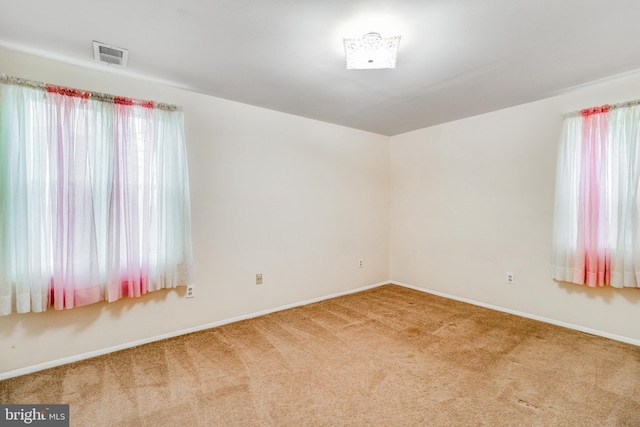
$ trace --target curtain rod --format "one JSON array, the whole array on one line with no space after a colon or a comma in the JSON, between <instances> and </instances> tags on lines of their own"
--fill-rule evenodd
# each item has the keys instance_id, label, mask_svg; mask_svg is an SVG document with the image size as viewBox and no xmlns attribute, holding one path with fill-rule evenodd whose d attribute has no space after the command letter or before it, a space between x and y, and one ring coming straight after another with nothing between
<instances>
[{"instance_id":1,"label":"curtain rod","mask_svg":"<svg viewBox=\"0 0 640 427\"><path fill-rule=\"evenodd\" d=\"M152 101L143 100L117 96L98 92L88 91L60 86L45 83L31 80L13 77L0 73L0 83L8 84L32 88L54 93L58 93L64 95L85 98L103 102L130 105L136 105L149 108L156 108L161 110L174 111L182 111L182 107L180 106Z\"/></svg>"},{"instance_id":2,"label":"curtain rod","mask_svg":"<svg viewBox=\"0 0 640 427\"><path fill-rule=\"evenodd\" d=\"M563 119L574 117L583 116L598 113L605 112L617 109L631 107L640 105L640 99L614 104L606 104L602 106L593 107L572 112L562 115Z\"/></svg>"}]
</instances>

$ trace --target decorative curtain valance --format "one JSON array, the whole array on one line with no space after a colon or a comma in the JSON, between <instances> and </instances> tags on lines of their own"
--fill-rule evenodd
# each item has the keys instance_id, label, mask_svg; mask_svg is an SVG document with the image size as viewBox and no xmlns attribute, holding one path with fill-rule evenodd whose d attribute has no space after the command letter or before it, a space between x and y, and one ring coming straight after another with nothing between
<instances>
[{"instance_id":1,"label":"decorative curtain valance","mask_svg":"<svg viewBox=\"0 0 640 427\"><path fill-rule=\"evenodd\" d=\"M619 109L623 109L633 107L640 105L640 99L636 100L629 101L613 104L606 104L602 106L598 106L575 111L567 114L563 115L563 119L575 117L584 116L592 114L603 113Z\"/></svg>"},{"instance_id":2,"label":"decorative curtain valance","mask_svg":"<svg viewBox=\"0 0 640 427\"><path fill-rule=\"evenodd\" d=\"M182 107L174 105L151 101L141 100L107 94L103 93L88 91L60 86L24 79L8 76L4 74L0 74L0 84L7 84L21 86L29 88L38 89L51 93L56 93L68 96L124 105L135 105L148 108L153 108L170 111L182 111Z\"/></svg>"}]
</instances>

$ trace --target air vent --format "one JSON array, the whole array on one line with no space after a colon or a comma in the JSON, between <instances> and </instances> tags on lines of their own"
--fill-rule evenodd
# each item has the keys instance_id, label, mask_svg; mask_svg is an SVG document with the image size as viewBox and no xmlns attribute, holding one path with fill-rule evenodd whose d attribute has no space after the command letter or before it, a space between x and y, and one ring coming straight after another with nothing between
<instances>
[{"instance_id":1,"label":"air vent","mask_svg":"<svg viewBox=\"0 0 640 427\"><path fill-rule=\"evenodd\" d=\"M115 65L123 67L127 67L128 55L128 50L126 49L116 47L107 45L93 40L94 53L94 57L96 61L104 63L111 65Z\"/></svg>"}]
</instances>

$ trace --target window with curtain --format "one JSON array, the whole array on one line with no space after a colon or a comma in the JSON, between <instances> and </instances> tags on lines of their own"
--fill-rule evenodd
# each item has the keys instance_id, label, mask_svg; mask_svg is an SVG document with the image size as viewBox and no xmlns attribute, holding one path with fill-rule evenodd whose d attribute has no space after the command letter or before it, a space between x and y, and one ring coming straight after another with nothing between
<instances>
[{"instance_id":1,"label":"window with curtain","mask_svg":"<svg viewBox=\"0 0 640 427\"><path fill-rule=\"evenodd\" d=\"M190 206L183 115L179 108L169 105L71 89L0 75L0 315L77 307L105 300L110 302L125 297L137 297L151 291L187 285L190 278L191 260Z\"/></svg>"},{"instance_id":2,"label":"window with curtain","mask_svg":"<svg viewBox=\"0 0 640 427\"><path fill-rule=\"evenodd\" d=\"M623 104L593 108L574 113L565 117L558 155L554 221L552 275L554 279L591 286L638 287L638 277L640 270L639 198L640 162L639 144L640 106L638 101Z\"/></svg>"}]
</instances>

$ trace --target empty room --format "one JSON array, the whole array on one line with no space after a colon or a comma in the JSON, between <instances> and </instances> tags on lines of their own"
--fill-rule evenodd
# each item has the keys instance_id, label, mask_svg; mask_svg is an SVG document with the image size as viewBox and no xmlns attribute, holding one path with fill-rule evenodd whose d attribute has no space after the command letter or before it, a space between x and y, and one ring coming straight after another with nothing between
<instances>
[{"instance_id":1,"label":"empty room","mask_svg":"<svg viewBox=\"0 0 640 427\"><path fill-rule=\"evenodd\" d=\"M636 36L640 1L374 0L313 1L309 0L58 0L4 1L0 12L0 425L145 426L524 426L640 426L640 37Z\"/></svg>"}]
</instances>

